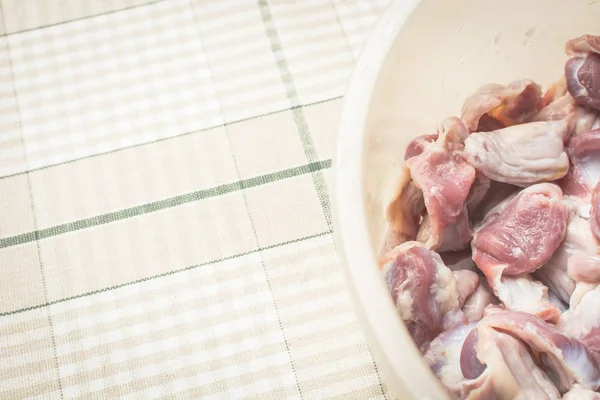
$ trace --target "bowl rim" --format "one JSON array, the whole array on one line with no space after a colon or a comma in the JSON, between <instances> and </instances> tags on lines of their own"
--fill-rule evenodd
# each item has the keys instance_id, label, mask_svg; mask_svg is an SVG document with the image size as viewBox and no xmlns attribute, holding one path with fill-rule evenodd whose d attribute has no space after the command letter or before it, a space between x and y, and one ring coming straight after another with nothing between
<instances>
[{"instance_id":1,"label":"bowl rim","mask_svg":"<svg viewBox=\"0 0 600 400\"><path fill-rule=\"evenodd\" d=\"M448 395L422 358L422 354L416 346L389 346L395 341L400 344L412 340L388 294L375 261L376 257L369 243L363 188L363 157L364 133L371 100L379 75L380 69L405 23L422 0L404 0L392 4L383 14L371 32L359 56L347 88L340 119L334 163L333 217L334 223L334 234L345 277L354 305L374 358L391 380L385 384L398 393L409 393L413 399L449 399ZM384 352L382 343L389 344Z\"/></svg>"}]
</instances>

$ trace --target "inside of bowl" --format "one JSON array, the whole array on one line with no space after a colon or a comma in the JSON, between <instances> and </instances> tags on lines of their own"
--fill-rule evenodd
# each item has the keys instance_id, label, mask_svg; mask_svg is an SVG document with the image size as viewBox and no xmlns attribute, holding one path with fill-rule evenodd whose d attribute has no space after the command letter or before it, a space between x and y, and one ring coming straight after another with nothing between
<instances>
[{"instance_id":1,"label":"inside of bowl","mask_svg":"<svg viewBox=\"0 0 600 400\"><path fill-rule=\"evenodd\" d=\"M530 78L546 87L562 75L565 60L564 45L568 39L585 34L600 34L600 2L584 0L571 1L557 0L453 0L424 0L403 27L384 63L371 99L363 146L363 190L371 245L376 255L386 229L382 210L392 183L397 177L403 162L404 150L411 139L418 135L435 132L437 124L448 116L459 116L463 100L481 85L492 82L505 84L515 79Z\"/></svg>"},{"instance_id":2,"label":"inside of bowl","mask_svg":"<svg viewBox=\"0 0 600 400\"><path fill-rule=\"evenodd\" d=\"M370 102L362 145L362 189L366 221L372 254L378 254L386 229L383 208L391 187L402 167L405 148L412 138L418 135L435 132L437 125L446 117L459 116L464 99L481 85L492 82L504 83L523 78L530 78L546 87L561 76L565 60L564 45L568 39L585 34L600 35L600 2L584 0L571 1L557 0L423 0L413 13L394 42L381 68ZM382 297L370 295L360 297L367 314L378 304L381 319L385 318L393 335L378 334L376 345L384 355L378 359L392 359L389 377L399 382L395 386L413 393L420 392L441 397L432 384L417 390L411 386L433 381L433 375L425 378L426 364L415 365L420 357L415 347L408 349L408 333L401 329L400 319L391 301L387 307L373 301ZM371 318L372 330L377 330L386 324ZM381 280L381 291L386 288ZM365 268L355 264L354 269ZM374 261L369 267L377 268Z\"/></svg>"}]
</instances>

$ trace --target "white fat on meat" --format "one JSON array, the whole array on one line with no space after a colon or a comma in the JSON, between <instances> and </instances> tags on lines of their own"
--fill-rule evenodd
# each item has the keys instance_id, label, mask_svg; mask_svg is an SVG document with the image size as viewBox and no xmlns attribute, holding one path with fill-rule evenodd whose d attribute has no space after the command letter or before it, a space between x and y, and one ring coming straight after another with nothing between
<instances>
[{"instance_id":1,"label":"white fat on meat","mask_svg":"<svg viewBox=\"0 0 600 400\"><path fill-rule=\"evenodd\" d=\"M534 361L527 347L520 341L512 336L498 331L484 324L480 323L477 328L476 358L486 367L478 377L464 382L461 388L461 399L475 400L504 399L517 399L521 400L538 399L557 400L561 398L560 393L544 371Z\"/></svg>"},{"instance_id":2,"label":"white fat on meat","mask_svg":"<svg viewBox=\"0 0 600 400\"><path fill-rule=\"evenodd\" d=\"M459 295L459 306L462 307L466 300L468 298L474 294L480 283L479 275L476 272L467 269L452 271L453 279L456 285L457 290Z\"/></svg>"},{"instance_id":3,"label":"white fat on meat","mask_svg":"<svg viewBox=\"0 0 600 400\"><path fill-rule=\"evenodd\" d=\"M569 310L562 314L557 324L560 327L568 334L576 338L580 338L584 337L594 330L600 328L600 287L586 286L585 293L580 296L575 305L570 308Z\"/></svg>"},{"instance_id":4,"label":"white fat on meat","mask_svg":"<svg viewBox=\"0 0 600 400\"><path fill-rule=\"evenodd\" d=\"M485 309L490 305L500 303L498 299L493 294L486 281L482 279L474 292L466 299L462 306L462 311L470 322L477 321L483 318Z\"/></svg>"},{"instance_id":5,"label":"white fat on meat","mask_svg":"<svg viewBox=\"0 0 600 400\"><path fill-rule=\"evenodd\" d=\"M481 86L477 91L467 98L463 104L461 117L468 127L471 132L485 129L482 117L487 117L500 125L506 126L524 122L533 116L538 110L542 94L540 86L531 80L523 79L511 82L507 85L492 83Z\"/></svg>"},{"instance_id":6,"label":"white fat on meat","mask_svg":"<svg viewBox=\"0 0 600 400\"><path fill-rule=\"evenodd\" d=\"M569 310L562 314L557 325L573 338L576 338L586 345L589 350L594 356L597 362L600 363L600 287L590 284L578 283L577 288L572 299L572 304Z\"/></svg>"},{"instance_id":7,"label":"white fat on meat","mask_svg":"<svg viewBox=\"0 0 600 400\"><path fill-rule=\"evenodd\" d=\"M388 229L385 235L383 243L380 250L380 257L387 253L396 246L407 241L411 241L416 239L419 228L420 221L425 209L422 191L411 181L410 172L407 168L401 168L389 173L391 174L388 194L383 197L382 201L385 211L385 217L388 223Z\"/></svg>"},{"instance_id":8,"label":"white fat on meat","mask_svg":"<svg viewBox=\"0 0 600 400\"><path fill-rule=\"evenodd\" d=\"M600 111L600 36L587 35L583 35L579 37L568 41L565 47L568 55L571 56L565 64L564 70L568 92L574 97L578 104L592 108Z\"/></svg>"},{"instance_id":9,"label":"white fat on meat","mask_svg":"<svg viewBox=\"0 0 600 400\"><path fill-rule=\"evenodd\" d=\"M535 313L547 320L555 320L561 311L550 301L547 288L541 283L533 279L530 275L550 260L553 254L564 239L568 217L568 210L562 199L562 192L557 185L546 183L532 186L505 200L489 211L476 231L472 242L473 258L478 267L485 275L491 288L508 309Z\"/></svg>"},{"instance_id":10,"label":"white fat on meat","mask_svg":"<svg viewBox=\"0 0 600 400\"><path fill-rule=\"evenodd\" d=\"M425 243L427 247L439 252L463 250L467 248L472 237L466 205L470 190L476 176L475 169L462 158L461 153L464 147L463 142L469 131L459 118L447 118L438 129L438 137L436 141L425 145L421 153L413 156L406 161L412 181L422 192L427 213L424 217L417 235L417 239Z\"/></svg>"},{"instance_id":11,"label":"white fat on meat","mask_svg":"<svg viewBox=\"0 0 600 400\"><path fill-rule=\"evenodd\" d=\"M452 271L446 267L438 254L426 248L422 243L413 241L404 243L394 248L384 257L386 261L382 271L395 304L401 317L417 346L422 349L426 348L431 341L444 330L466 322L466 318L460 309L459 298L459 290Z\"/></svg>"},{"instance_id":12,"label":"white fat on meat","mask_svg":"<svg viewBox=\"0 0 600 400\"><path fill-rule=\"evenodd\" d=\"M414 302L412 298L412 295L408 287L410 283L414 278L414 274L410 271L407 270L406 281L401 283L397 288L396 306L398 310L403 321L410 321L413 317L413 306Z\"/></svg>"},{"instance_id":13,"label":"white fat on meat","mask_svg":"<svg viewBox=\"0 0 600 400\"><path fill-rule=\"evenodd\" d=\"M575 383L579 383L594 390L600 389L600 373L595 355L588 348L588 344L573 337L554 325L545 322L534 315L521 312L506 311L491 314L487 316L480 322L480 326L486 326L511 335L526 344L533 353L537 355L543 368L559 390L566 393Z\"/></svg>"},{"instance_id":14,"label":"white fat on meat","mask_svg":"<svg viewBox=\"0 0 600 400\"><path fill-rule=\"evenodd\" d=\"M548 287L550 291L559 297L563 302L568 303L575 288L575 280L570 277L567 268L570 261L572 265L574 260L568 261L572 258L580 254L595 254L598 246L591 232L588 211L589 207L588 203L580 201L578 198L570 197L565 197L564 201L567 205L569 210L569 219L566 232L564 239L547 263L538 270L534 272L533 277L541 282ZM577 274L577 266L575 266L574 274Z\"/></svg>"},{"instance_id":15,"label":"white fat on meat","mask_svg":"<svg viewBox=\"0 0 600 400\"><path fill-rule=\"evenodd\" d=\"M461 386L465 379L461 370L460 359L463 346L468 334L475 328L476 324L462 324L452 329L443 332L432 341L428 349L424 355L424 359L434 373L442 382L447 389L455 396L459 396L460 392Z\"/></svg>"},{"instance_id":16,"label":"white fat on meat","mask_svg":"<svg viewBox=\"0 0 600 400\"><path fill-rule=\"evenodd\" d=\"M561 400L600 400L600 393L593 391L586 387L578 384L575 384L571 390L564 394Z\"/></svg>"},{"instance_id":17,"label":"white fat on meat","mask_svg":"<svg viewBox=\"0 0 600 400\"><path fill-rule=\"evenodd\" d=\"M567 150L569 157L571 166L566 176L557 182L562 188L565 195L579 198L582 203L589 203L589 197L592 190L600 180L600 129L595 129L590 131L580 133L576 136L571 137L567 144Z\"/></svg>"},{"instance_id":18,"label":"white fat on meat","mask_svg":"<svg viewBox=\"0 0 600 400\"><path fill-rule=\"evenodd\" d=\"M499 281L495 283L496 294L506 307L511 310L525 312L540 316L543 320L554 321L559 317L561 311L552 301L549 296L547 287L541 283L531 278L530 274L524 274L523 276L513 277L508 276L502 277Z\"/></svg>"}]
</instances>

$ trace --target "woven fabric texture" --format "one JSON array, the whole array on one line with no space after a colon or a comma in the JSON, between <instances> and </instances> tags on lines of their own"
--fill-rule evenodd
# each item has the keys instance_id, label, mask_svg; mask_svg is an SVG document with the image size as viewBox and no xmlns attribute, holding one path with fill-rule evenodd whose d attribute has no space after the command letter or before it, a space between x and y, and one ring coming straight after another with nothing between
<instances>
[{"instance_id":1,"label":"woven fabric texture","mask_svg":"<svg viewBox=\"0 0 600 400\"><path fill-rule=\"evenodd\" d=\"M390 399L359 326L341 272L332 235L330 192L331 166L342 95L363 42L388 0L0 0L0 341L0 399L137 398L270 399Z\"/></svg>"}]
</instances>

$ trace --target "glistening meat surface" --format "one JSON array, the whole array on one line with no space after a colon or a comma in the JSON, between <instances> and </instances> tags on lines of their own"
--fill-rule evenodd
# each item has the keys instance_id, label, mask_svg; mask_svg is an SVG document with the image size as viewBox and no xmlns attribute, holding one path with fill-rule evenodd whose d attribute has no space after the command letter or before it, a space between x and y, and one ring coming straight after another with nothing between
<instances>
[{"instance_id":1,"label":"glistening meat surface","mask_svg":"<svg viewBox=\"0 0 600 400\"><path fill-rule=\"evenodd\" d=\"M596 252L597 244L591 232L589 218L585 210L586 207L584 202L577 198L566 198L565 196L564 201L568 208L569 212L569 219L566 233L564 239L549 261L533 274L534 278L539 280L549 288L549 290L559 297L563 302L568 303L575 288L575 283L567 272L567 269L570 259L579 255L593 254Z\"/></svg>"},{"instance_id":2,"label":"glistening meat surface","mask_svg":"<svg viewBox=\"0 0 600 400\"><path fill-rule=\"evenodd\" d=\"M568 173L563 179L558 182L566 195L583 198L585 202L593 189L600 180L600 129L585 132L573 137L568 141L567 148L570 160L571 166Z\"/></svg>"},{"instance_id":3,"label":"glistening meat surface","mask_svg":"<svg viewBox=\"0 0 600 400\"><path fill-rule=\"evenodd\" d=\"M427 214L425 219L421 226L418 238L426 243L427 247L439 251L461 250L468 247L471 237L466 202L476 176L475 169L464 160L460 154L463 148L462 143L468 134L466 127L458 118L450 118L445 120L438 130L438 139L433 143L428 144L421 153L408 159L406 163L413 182L422 191Z\"/></svg>"},{"instance_id":4,"label":"glistening meat surface","mask_svg":"<svg viewBox=\"0 0 600 400\"><path fill-rule=\"evenodd\" d=\"M468 162L492 180L503 182L523 187L536 183L556 180L565 176L569 168L569 160L564 148L564 142L567 136L568 128L568 121L543 121L511 126L491 132L476 132L470 135L465 141L465 150L464 155Z\"/></svg>"},{"instance_id":5,"label":"glistening meat surface","mask_svg":"<svg viewBox=\"0 0 600 400\"><path fill-rule=\"evenodd\" d=\"M585 35L578 38L570 40L566 45L566 51L571 57L565 65L565 74L568 91L575 99L580 104L600 111L600 36Z\"/></svg>"},{"instance_id":6,"label":"glistening meat surface","mask_svg":"<svg viewBox=\"0 0 600 400\"><path fill-rule=\"evenodd\" d=\"M420 242L407 242L392 250L387 256L387 262L383 267L383 271L389 290L402 318L417 345L422 349L442 331L466 321L459 304L459 291L454 277L451 270L446 267L438 254L426 248Z\"/></svg>"},{"instance_id":7,"label":"glistening meat surface","mask_svg":"<svg viewBox=\"0 0 600 400\"><path fill-rule=\"evenodd\" d=\"M462 104L461 117L445 118L436 131L413 139L398 160L405 167L393 186L392 199L385 204L389 230L378 261L398 311L428 365L455 400L595 399L600 397L600 131L600 36L583 35L567 42L564 73L543 91L541 85L527 78L506 84L494 83L483 85ZM396 173L398 163L389 172Z\"/></svg>"},{"instance_id":8,"label":"glistening meat surface","mask_svg":"<svg viewBox=\"0 0 600 400\"><path fill-rule=\"evenodd\" d=\"M504 127L524 122L531 117L539 110L541 103L541 86L530 80L518 80L507 85L493 84L488 84L481 87L465 101L462 110L462 118L471 132L481 130L491 126Z\"/></svg>"},{"instance_id":9,"label":"glistening meat surface","mask_svg":"<svg viewBox=\"0 0 600 400\"><path fill-rule=\"evenodd\" d=\"M504 275L516 276L533 272L549 260L564 238L566 230L568 213L562 198L562 192L558 186L551 184L538 184L525 189L512 199L508 203L499 214L484 222L476 233L472 243L474 260L491 282L495 282L499 276Z\"/></svg>"}]
</instances>

